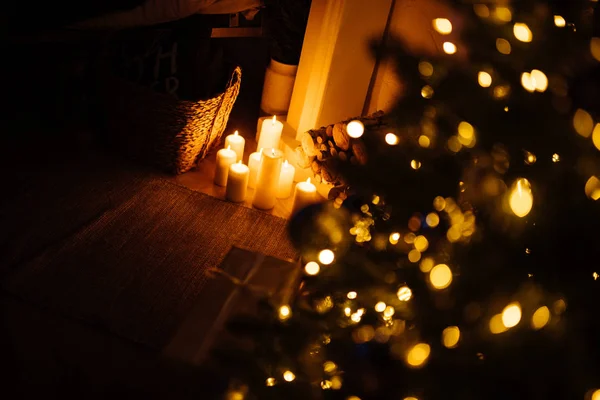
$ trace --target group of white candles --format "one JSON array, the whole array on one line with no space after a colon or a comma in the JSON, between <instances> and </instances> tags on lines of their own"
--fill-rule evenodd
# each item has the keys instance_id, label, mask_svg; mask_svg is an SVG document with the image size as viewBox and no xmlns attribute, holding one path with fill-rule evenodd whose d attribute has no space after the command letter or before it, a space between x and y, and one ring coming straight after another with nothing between
<instances>
[{"instance_id":1,"label":"group of white candles","mask_svg":"<svg viewBox=\"0 0 600 400\"><path fill-rule=\"evenodd\" d=\"M278 198L283 199L291 196L294 182L295 170L294 166L283 160L283 153L279 148L283 124L273 116L273 120L265 120L262 125L258 145L259 151L252 153L249 157L247 166L242 163L245 144L245 140L236 130L234 134L226 136L225 147L217 152L215 177L213 182L217 185L226 187L226 198L233 202L242 202L246 200L248 186L254 190L254 195L252 201L254 207L264 210L272 209L275 205ZM309 180L296 184L294 192L293 214L305 207L317 201L317 189Z\"/></svg>"}]
</instances>

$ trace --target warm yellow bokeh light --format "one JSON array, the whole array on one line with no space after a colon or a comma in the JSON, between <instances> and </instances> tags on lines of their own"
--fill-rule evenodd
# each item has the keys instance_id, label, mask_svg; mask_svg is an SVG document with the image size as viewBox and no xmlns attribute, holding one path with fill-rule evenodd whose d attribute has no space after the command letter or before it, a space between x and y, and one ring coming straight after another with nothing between
<instances>
[{"instance_id":1,"label":"warm yellow bokeh light","mask_svg":"<svg viewBox=\"0 0 600 400\"><path fill-rule=\"evenodd\" d=\"M449 267L445 264L439 264L431 269L429 278L431 283L434 288L439 290L447 288L451 284L452 280L452 272Z\"/></svg>"},{"instance_id":2,"label":"warm yellow bokeh light","mask_svg":"<svg viewBox=\"0 0 600 400\"><path fill-rule=\"evenodd\" d=\"M403 286L399 288L397 292L397 296L400 301L409 301L412 297L412 290L407 286Z\"/></svg>"},{"instance_id":3,"label":"warm yellow bokeh light","mask_svg":"<svg viewBox=\"0 0 600 400\"><path fill-rule=\"evenodd\" d=\"M325 249L320 252L318 256L319 261L324 265L328 265L332 263L334 261L335 257L334 252L328 249Z\"/></svg>"},{"instance_id":4,"label":"warm yellow bokeh light","mask_svg":"<svg viewBox=\"0 0 600 400\"><path fill-rule=\"evenodd\" d=\"M434 93L434 91L432 87L428 85L425 85L421 90L421 94L423 98L428 99L432 98Z\"/></svg>"},{"instance_id":5,"label":"warm yellow bokeh light","mask_svg":"<svg viewBox=\"0 0 600 400\"><path fill-rule=\"evenodd\" d=\"M592 133L592 140L595 147L600 151L600 123L597 123L594 128L594 129Z\"/></svg>"},{"instance_id":6,"label":"warm yellow bokeh light","mask_svg":"<svg viewBox=\"0 0 600 400\"><path fill-rule=\"evenodd\" d=\"M440 220L438 214L434 212L430 213L426 216L426 223L428 226L433 228L438 226Z\"/></svg>"},{"instance_id":7,"label":"warm yellow bokeh light","mask_svg":"<svg viewBox=\"0 0 600 400\"><path fill-rule=\"evenodd\" d=\"M430 77L433 75L434 69L433 65L430 63L426 61L420 61L418 65L418 69L420 74L424 77Z\"/></svg>"},{"instance_id":8,"label":"warm yellow bokeh light","mask_svg":"<svg viewBox=\"0 0 600 400\"><path fill-rule=\"evenodd\" d=\"M475 133L473 126L469 123L465 121L463 121L459 123L458 128L458 132L459 136L465 139L469 140L473 138Z\"/></svg>"},{"instance_id":9,"label":"warm yellow bokeh light","mask_svg":"<svg viewBox=\"0 0 600 400\"><path fill-rule=\"evenodd\" d=\"M287 305L283 305L279 308L278 312L278 316L280 320L284 321L290 318L291 316L291 308Z\"/></svg>"},{"instance_id":10,"label":"warm yellow bokeh light","mask_svg":"<svg viewBox=\"0 0 600 400\"><path fill-rule=\"evenodd\" d=\"M480 71L478 74L478 81L479 85L485 88L491 86L492 82L492 77L489 73L484 71Z\"/></svg>"},{"instance_id":11,"label":"warm yellow bokeh light","mask_svg":"<svg viewBox=\"0 0 600 400\"><path fill-rule=\"evenodd\" d=\"M475 14L481 18L487 18L490 16L490 12L488 7L484 4L474 4L473 7Z\"/></svg>"},{"instance_id":12,"label":"warm yellow bokeh light","mask_svg":"<svg viewBox=\"0 0 600 400\"><path fill-rule=\"evenodd\" d=\"M309 275L313 276L318 274L320 271L320 267L318 263L314 262L310 262L306 264L304 269L306 274Z\"/></svg>"},{"instance_id":13,"label":"warm yellow bokeh light","mask_svg":"<svg viewBox=\"0 0 600 400\"><path fill-rule=\"evenodd\" d=\"M510 22L512 18L512 14L510 9L506 7L497 7L495 11L495 15L498 20L504 22Z\"/></svg>"},{"instance_id":14,"label":"warm yellow bokeh light","mask_svg":"<svg viewBox=\"0 0 600 400\"><path fill-rule=\"evenodd\" d=\"M502 38L498 38L496 41L496 47L498 51L502 54L507 55L511 53L511 45L507 40Z\"/></svg>"},{"instance_id":15,"label":"warm yellow bokeh light","mask_svg":"<svg viewBox=\"0 0 600 400\"><path fill-rule=\"evenodd\" d=\"M430 257L427 257L423 259L420 264L420 269L423 273L427 273L431 271L435 264L434 259Z\"/></svg>"},{"instance_id":16,"label":"warm yellow bokeh light","mask_svg":"<svg viewBox=\"0 0 600 400\"><path fill-rule=\"evenodd\" d=\"M507 328L511 328L515 326L520 322L522 314L521 308L519 302L514 302L505 307L502 313L502 321L503 325Z\"/></svg>"},{"instance_id":17,"label":"warm yellow bokeh light","mask_svg":"<svg viewBox=\"0 0 600 400\"><path fill-rule=\"evenodd\" d=\"M389 238L389 242L394 245L397 244L401 236L400 233L396 232L395 232L391 234L390 234Z\"/></svg>"},{"instance_id":18,"label":"warm yellow bokeh light","mask_svg":"<svg viewBox=\"0 0 600 400\"><path fill-rule=\"evenodd\" d=\"M591 400L600 400L600 389L598 389L594 391L591 396Z\"/></svg>"},{"instance_id":19,"label":"warm yellow bokeh light","mask_svg":"<svg viewBox=\"0 0 600 400\"><path fill-rule=\"evenodd\" d=\"M457 52L457 48L455 44L451 42L444 42L443 44L443 48L444 52L451 55L451 54L455 54Z\"/></svg>"},{"instance_id":20,"label":"warm yellow bokeh light","mask_svg":"<svg viewBox=\"0 0 600 400\"><path fill-rule=\"evenodd\" d=\"M362 400L359 397L355 396L350 396L345 399L347 400Z\"/></svg>"},{"instance_id":21,"label":"warm yellow bokeh light","mask_svg":"<svg viewBox=\"0 0 600 400\"><path fill-rule=\"evenodd\" d=\"M296 377L295 374L291 371L288 370L283 373L283 377L285 381L290 382L294 381Z\"/></svg>"},{"instance_id":22,"label":"warm yellow bokeh light","mask_svg":"<svg viewBox=\"0 0 600 400\"><path fill-rule=\"evenodd\" d=\"M495 334L499 334L505 332L507 329L504 325L502 321L502 315L500 314L496 314L490 319L489 326L491 333Z\"/></svg>"},{"instance_id":23,"label":"warm yellow bokeh light","mask_svg":"<svg viewBox=\"0 0 600 400\"><path fill-rule=\"evenodd\" d=\"M379 301L374 307L374 308L376 312L383 312L385 310L387 306L385 302Z\"/></svg>"},{"instance_id":24,"label":"warm yellow bokeh light","mask_svg":"<svg viewBox=\"0 0 600 400\"><path fill-rule=\"evenodd\" d=\"M332 373L336 370L337 366L333 361L326 361L325 363L324 361L323 368L324 372L328 373Z\"/></svg>"},{"instance_id":25,"label":"warm yellow bokeh light","mask_svg":"<svg viewBox=\"0 0 600 400\"><path fill-rule=\"evenodd\" d=\"M410 164L412 169L418 170L421 166L421 162L416 160L412 160Z\"/></svg>"},{"instance_id":26,"label":"warm yellow bokeh light","mask_svg":"<svg viewBox=\"0 0 600 400\"><path fill-rule=\"evenodd\" d=\"M528 165L532 165L537 161L537 157L533 153L526 151L525 152L525 163Z\"/></svg>"},{"instance_id":27,"label":"warm yellow bokeh light","mask_svg":"<svg viewBox=\"0 0 600 400\"><path fill-rule=\"evenodd\" d=\"M408 254L408 258L410 262L414 263L418 262L421 258L421 252L420 252L416 249L412 249Z\"/></svg>"},{"instance_id":28,"label":"warm yellow bokeh light","mask_svg":"<svg viewBox=\"0 0 600 400\"><path fill-rule=\"evenodd\" d=\"M566 26L566 22L564 18L562 16L558 15L554 15L554 25L561 28Z\"/></svg>"},{"instance_id":29,"label":"warm yellow bokeh light","mask_svg":"<svg viewBox=\"0 0 600 400\"><path fill-rule=\"evenodd\" d=\"M436 31L441 34L444 35L450 34L452 31L452 25L450 21L448 19L444 18L437 18L433 20L433 26Z\"/></svg>"},{"instance_id":30,"label":"warm yellow bokeh light","mask_svg":"<svg viewBox=\"0 0 600 400\"><path fill-rule=\"evenodd\" d=\"M420 137L419 135L418 141L419 145L424 148L428 148L429 147L431 142L429 138L430 137L424 136L426 135L421 135Z\"/></svg>"},{"instance_id":31,"label":"warm yellow bokeh light","mask_svg":"<svg viewBox=\"0 0 600 400\"><path fill-rule=\"evenodd\" d=\"M414 243L415 249L419 251L419 252L423 252L427 250L429 245L429 243L426 237L422 235L418 235L415 239Z\"/></svg>"},{"instance_id":32,"label":"warm yellow bokeh light","mask_svg":"<svg viewBox=\"0 0 600 400\"><path fill-rule=\"evenodd\" d=\"M521 76L521 83L523 87L526 90L531 93L535 92L536 90L536 82L535 80L529 72L524 72Z\"/></svg>"},{"instance_id":33,"label":"warm yellow bokeh light","mask_svg":"<svg viewBox=\"0 0 600 400\"><path fill-rule=\"evenodd\" d=\"M509 198L509 204L512 211L515 215L521 218L529 214L532 208L533 204L533 194L531 190L531 186L528 180L524 178L519 178L512 186Z\"/></svg>"},{"instance_id":34,"label":"warm yellow bokeh light","mask_svg":"<svg viewBox=\"0 0 600 400\"><path fill-rule=\"evenodd\" d=\"M351 299L356 299L357 297L357 292L355 291L351 291L347 293L347 298L353 300Z\"/></svg>"},{"instance_id":35,"label":"warm yellow bokeh light","mask_svg":"<svg viewBox=\"0 0 600 400\"><path fill-rule=\"evenodd\" d=\"M442 333L442 342L445 347L450 348L455 348L458 344L460 337L460 329L456 326L451 326L444 329Z\"/></svg>"},{"instance_id":36,"label":"warm yellow bokeh light","mask_svg":"<svg viewBox=\"0 0 600 400\"><path fill-rule=\"evenodd\" d=\"M548 87L548 78L542 71L535 69L531 71L531 77L534 81L535 85L535 90L539 92L544 92Z\"/></svg>"},{"instance_id":37,"label":"warm yellow bokeh light","mask_svg":"<svg viewBox=\"0 0 600 400\"><path fill-rule=\"evenodd\" d=\"M353 120L348 123L346 127L346 130L349 136L353 138L358 138L362 136L364 132L364 125L361 121L355 120Z\"/></svg>"},{"instance_id":38,"label":"warm yellow bokeh light","mask_svg":"<svg viewBox=\"0 0 600 400\"><path fill-rule=\"evenodd\" d=\"M461 144L458 136L451 136L448 140L447 145L449 150L455 153L457 153L461 150L462 146L462 144Z\"/></svg>"},{"instance_id":39,"label":"warm yellow bokeh light","mask_svg":"<svg viewBox=\"0 0 600 400\"><path fill-rule=\"evenodd\" d=\"M407 397L405 397L404 400L419 400L418 398L411 396Z\"/></svg>"},{"instance_id":40,"label":"warm yellow bokeh light","mask_svg":"<svg viewBox=\"0 0 600 400\"><path fill-rule=\"evenodd\" d=\"M537 330L541 329L546 326L550 319L550 311L546 305L537 309L534 313L532 317L531 324L533 329Z\"/></svg>"},{"instance_id":41,"label":"warm yellow bokeh light","mask_svg":"<svg viewBox=\"0 0 600 400\"><path fill-rule=\"evenodd\" d=\"M560 155L556 153L555 152L552 156L552 161L556 163L556 162L560 162Z\"/></svg>"},{"instance_id":42,"label":"warm yellow bokeh light","mask_svg":"<svg viewBox=\"0 0 600 400\"><path fill-rule=\"evenodd\" d=\"M409 365L413 367L419 367L425 364L425 363L429 357L430 353L430 346L425 343L419 343L411 348L407 353L406 360Z\"/></svg>"},{"instance_id":43,"label":"warm yellow bokeh light","mask_svg":"<svg viewBox=\"0 0 600 400\"><path fill-rule=\"evenodd\" d=\"M385 137L385 140L387 144L392 145L396 145L399 143L399 139L398 136L393 133L387 133Z\"/></svg>"},{"instance_id":44,"label":"warm yellow bokeh light","mask_svg":"<svg viewBox=\"0 0 600 400\"><path fill-rule=\"evenodd\" d=\"M383 312L383 315L388 318L392 317L394 315L395 311L394 307L391 306L387 306Z\"/></svg>"},{"instance_id":45,"label":"warm yellow bokeh light","mask_svg":"<svg viewBox=\"0 0 600 400\"><path fill-rule=\"evenodd\" d=\"M594 122L592 116L586 111L582 109L578 109L575 113L573 119L573 125L576 132L580 135L586 138L590 136L594 128Z\"/></svg>"},{"instance_id":46,"label":"warm yellow bokeh light","mask_svg":"<svg viewBox=\"0 0 600 400\"><path fill-rule=\"evenodd\" d=\"M598 61L600 61L600 38L598 37L594 37L591 39L590 46L590 50L593 57Z\"/></svg>"},{"instance_id":47,"label":"warm yellow bokeh light","mask_svg":"<svg viewBox=\"0 0 600 400\"><path fill-rule=\"evenodd\" d=\"M520 41L527 43L532 41L533 36L531 31L528 26L524 23L515 23L514 27L513 28L513 32L516 38Z\"/></svg>"},{"instance_id":48,"label":"warm yellow bokeh light","mask_svg":"<svg viewBox=\"0 0 600 400\"><path fill-rule=\"evenodd\" d=\"M433 207L438 211L443 211L446 206L446 202L444 198L441 196L436 196L433 201Z\"/></svg>"},{"instance_id":49,"label":"warm yellow bokeh light","mask_svg":"<svg viewBox=\"0 0 600 400\"><path fill-rule=\"evenodd\" d=\"M276 382L275 378L271 377L268 377L265 382L266 386L271 387L275 385L276 383Z\"/></svg>"},{"instance_id":50,"label":"warm yellow bokeh light","mask_svg":"<svg viewBox=\"0 0 600 400\"><path fill-rule=\"evenodd\" d=\"M599 200L600 198L600 180L599 178L595 176L591 176L586 183L584 190L587 197L595 201Z\"/></svg>"}]
</instances>

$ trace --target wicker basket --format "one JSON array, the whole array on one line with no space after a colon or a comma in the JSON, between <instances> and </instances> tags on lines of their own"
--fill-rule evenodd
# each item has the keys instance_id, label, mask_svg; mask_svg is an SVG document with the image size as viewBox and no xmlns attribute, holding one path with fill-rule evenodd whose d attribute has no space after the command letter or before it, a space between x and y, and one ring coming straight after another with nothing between
<instances>
[{"instance_id":1,"label":"wicker basket","mask_svg":"<svg viewBox=\"0 0 600 400\"><path fill-rule=\"evenodd\" d=\"M241 68L237 66L224 92L211 99L198 101L179 100L172 96L155 92L151 89L116 78L112 78L102 87L105 119L108 136L114 146L125 152L128 156L176 174L181 174L191 169L199 159L204 158L210 149L219 142L226 126L231 111L239 92L241 81Z\"/></svg>"}]
</instances>

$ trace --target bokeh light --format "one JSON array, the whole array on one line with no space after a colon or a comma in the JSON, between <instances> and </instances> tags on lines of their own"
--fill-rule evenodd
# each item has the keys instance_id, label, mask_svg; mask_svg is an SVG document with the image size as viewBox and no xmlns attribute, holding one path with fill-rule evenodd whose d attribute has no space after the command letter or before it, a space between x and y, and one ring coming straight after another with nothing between
<instances>
[{"instance_id":1,"label":"bokeh light","mask_svg":"<svg viewBox=\"0 0 600 400\"><path fill-rule=\"evenodd\" d=\"M424 257L420 264L420 269L423 273L427 273L431 271L434 267L435 263L434 259L430 257L426 257L425 259Z\"/></svg>"},{"instance_id":2,"label":"bokeh light","mask_svg":"<svg viewBox=\"0 0 600 400\"><path fill-rule=\"evenodd\" d=\"M599 178L595 176L591 176L586 183L585 188L585 193L587 197L595 201L599 200L600 198L600 180Z\"/></svg>"},{"instance_id":3,"label":"bokeh light","mask_svg":"<svg viewBox=\"0 0 600 400\"><path fill-rule=\"evenodd\" d=\"M451 55L456 53L457 52L457 48L455 44L451 42L444 42L443 45L443 49L446 54L450 54Z\"/></svg>"},{"instance_id":4,"label":"bokeh light","mask_svg":"<svg viewBox=\"0 0 600 400\"><path fill-rule=\"evenodd\" d=\"M473 7L475 14L481 18L487 18L490 16L490 12L488 6L484 4L478 3L473 5Z\"/></svg>"},{"instance_id":5,"label":"bokeh light","mask_svg":"<svg viewBox=\"0 0 600 400\"><path fill-rule=\"evenodd\" d=\"M418 250L416 249L412 249L408 254L408 258L410 262L414 263L418 262L421 258L421 252Z\"/></svg>"},{"instance_id":6,"label":"bokeh light","mask_svg":"<svg viewBox=\"0 0 600 400\"><path fill-rule=\"evenodd\" d=\"M406 357L406 361L410 366L415 367L419 367L425 364L430 354L430 346L425 343L420 343L409 349Z\"/></svg>"},{"instance_id":7,"label":"bokeh light","mask_svg":"<svg viewBox=\"0 0 600 400\"><path fill-rule=\"evenodd\" d=\"M412 160L410 164L411 166L414 170L418 170L421 166L421 162L417 160Z\"/></svg>"},{"instance_id":8,"label":"bokeh light","mask_svg":"<svg viewBox=\"0 0 600 400\"><path fill-rule=\"evenodd\" d=\"M433 26L435 30L439 33L443 35L447 35L451 33L452 31L452 25L450 21L448 19L444 18L437 18L433 20Z\"/></svg>"},{"instance_id":9,"label":"bokeh light","mask_svg":"<svg viewBox=\"0 0 600 400\"><path fill-rule=\"evenodd\" d=\"M460 339L460 329L456 326L449 326L443 330L442 335L442 342L445 347L450 348L454 348L457 346Z\"/></svg>"},{"instance_id":10,"label":"bokeh light","mask_svg":"<svg viewBox=\"0 0 600 400\"><path fill-rule=\"evenodd\" d=\"M492 82L492 77L489 73L484 71L480 71L478 74L478 81L479 85L485 88L491 86Z\"/></svg>"},{"instance_id":11,"label":"bokeh light","mask_svg":"<svg viewBox=\"0 0 600 400\"><path fill-rule=\"evenodd\" d=\"M531 72L531 78L533 79L535 86L535 90L539 92L544 92L548 87L548 80L547 76L540 70L534 69Z\"/></svg>"},{"instance_id":12,"label":"bokeh light","mask_svg":"<svg viewBox=\"0 0 600 400\"><path fill-rule=\"evenodd\" d=\"M531 190L531 186L528 180L524 178L518 178L512 187L509 198L509 204L512 211L518 217L522 218L529 214L533 205L533 194Z\"/></svg>"},{"instance_id":13,"label":"bokeh light","mask_svg":"<svg viewBox=\"0 0 600 400\"><path fill-rule=\"evenodd\" d=\"M560 162L560 155L558 153L554 153L552 156L552 162L554 162L555 163Z\"/></svg>"},{"instance_id":14,"label":"bokeh light","mask_svg":"<svg viewBox=\"0 0 600 400\"><path fill-rule=\"evenodd\" d=\"M325 249L320 252L318 256L319 261L324 265L328 265L332 263L334 261L335 257L334 252L328 249Z\"/></svg>"},{"instance_id":15,"label":"bokeh light","mask_svg":"<svg viewBox=\"0 0 600 400\"><path fill-rule=\"evenodd\" d=\"M379 301L374 307L374 308L376 312L383 312L385 310L387 306L385 302Z\"/></svg>"},{"instance_id":16,"label":"bokeh light","mask_svg":"<svg viewBox=\"0 0 600 400\"><path fill-rule=\"evenodd\" d=\"M306 274L312 276L317 275L320 271L320 267L318 263L314 262L310 262L306 264L304 269Z\"/></svg>"},{"instance_id":17,"label":"bokeh light","mask_svg":"<svg viewBox=\"0 0 600 400\"><path fill-rule=\"evenodd\" d=\"M511 53L512 47L511 49L511 44L507 40L502 38L498 38L496 41L496 47L498 51L502 54L507 55Z\"/></svg>"},{"instance_id":18,"label":"bokeh light","mask_svg":"<svg viewBox=\"0 0 600 400\"><path fill-rule=\"evenodd\" d=\"M349 136L353 138L358 138L362 136L364 132L364 125L361 121L355 120L353 120L348 123L346 127L346 130Z\"/></svg>"},{"instance_id":19,"label":"bokeh light","mask_svg":"<svg viewBox=\"0 0 600 400\"><path fill-rule=\"evenodd\" d=\"M294 373L291 371L290 370L286 370L283 374L283 377L285 381L290 382L294 381L296 377Z\"/></svg>"},{"instance_id":20,"label":"bokeh light","mask_svg":"<svg viewBox=\"0 0 600 400\"><path fill-rule=\"evenodd\" d=\"M595 147L600 151L600 123L597 123L594 128L592 135L592 140Z\"/></svg>"},{"instance_id":21,"label":"bokeh light","mask_svg":"<svg viewBox=\"0 0 600 400\"><path fill-rule=\"evenodd\" d=\"M387 133L385 136L385 140L387 144L392 145L396 145L399 143L399 139L398 136L393 133Z\"/></svg>"},{"instance_id":22,"label":"bokeh light","mask_svg":"<svg viewBox=\"0 0 600 400\"><path fill-rule=\"evenodd\" d=\"M531 31L528 26L524 23L515 23L513 30L514 36L520 41L527 43L532 41L533 36Z\"/></svg>"},{"instance_id":23,"label":"bokeh light","mask_svg":"<svg viewBox=\"0 0 600 400\"><path fill-rule=\"evenodd\" d=\"M459 123L458 128L458 132L459 136L465 139L470 140L474 137L475 131L472 125L465 121L463 121Z\"/></svg>"},{"instance_id":24,"label":"bokeh light","mask_svg":"<svg viewBox=\"0 0 600 400\"><path fill-rule=\"evenodd\" d=\"M430 145L431 143L430 138L424 135L420 135L418 139L418 142L420 146L424 148L428 148Z\"/></svg>"},{"instance_id":25,"label":"bokeh light","mask_svg":"<svg viewBox=\"0 0 600 400\"><path fill-rule=\"evenodd\" d=\"M529 72L523 72L521 76L521 83L523 87L526 90L531 93L535 92L536 90L536 82Z\"/></svg>"},{"instance_id":26,"label":"bokeh light","mask_svg":"<svg viewBox=\"0 0 600 400\"><path fill-rule=\"evenodd\" d=\"M590 42L590 51L592 55L596 60L600 62L600 37L593 37Z\"/></svg>"},{"instance_id":27,"label":"bokeh light","mask_svg":"<svg viewBox=\"0 0 600 400\"><path fill-rule=\"evenodd\" d=\"M430 227L434 228L438 226L440 220L438 214L434 212L430 212L426 217L426 224Z\"/></svg>"},{"instance_id":28,"label":"bokeh light","mask_svg":"<svg viewBox=\"0 0 600 400\"><path fill-rule=\"evenodd\" d=\"M395 311L394 307L390 306L388 306L384 309L383 314L384 316L388 318L392 317L395 313Z\"/></svg>"},{"instance_id":29,"label":"bokeh light","mask_svg":"<svg viewBox=\"0 0 600 400\"><path fill-rule=\"evenodd\" d=\"M598 389L594 391L591 396L591 400L600 400L600 389Z\"/></svg>"},{"instance_id":30,"label":"bokeh light","mask_svg":"<svg viewBox=\"0 0 600 400\"><path fill-rule=\"evenodd\" d=\"M405 302L410 300L412 297L412 290L407 286L403 286L398 289L397 294L398 299Z\"/></svg>"},{"instance_id":31,"label":"bokeh light","mask_svg":"<svg viewBox=\"0 0 600 400\"><path fill-rule=\"evenodd\" d=\"M439 264L432 268L429 276L431 284L434 288L439 290L447 288L451 284L452 280L452 272L449 267L445 264Z\"/></svg>"},{"instance_id":32,"label":"bokeh light","mask_svg":"<svg viewBox=\"0 0 600 400\"><path fill-rule=\"evenodd\" d=\"M546 326L550 319L550 311L547 306L542 306L535 311L532 317L531 324L533 329L537 330L541 329Z\"/></svg>"},{"instance_id":33,"label":"bokeh light","mask_svg":"<svg viewBox=\"0 0 600 400\"><path fill-rule=\"evenodd\" d=\"M291 316L291 308L287 305L281 305L278 311L278 316L281 321L284 321L290 318Z\"/></svg>"},{"instance_id":34,"label":"bokeh light","mask_svg":"<svg viewBox=\"0 0 600 400\"><path fill-rule=\"evenodd\" d=\"M554 15L554 25L561 28L566 26L566 22L564 18L562 16L558 15Z\"/></svg>"},{"instance_id":35,"label":"bokeh light","mask_svg":"<svg viewBox=\"0 0 600 400\"><path fill-rule=\"evenodd\" d=\"M266 386L271 387L275 385L276 383L276 381L274 377L268 377L265 382Z\"/></svg>"},{"instance_id":36,"label":"bokeh light","mask_svg":"<svg viewBox=\"0 0 600 400\"><path fill-rule=\"evenodd\" d=\"M519 302L515 302L506 306L502 312L502 321L503 325L507 328L511 328L515 326L520 322L522 314L521 308Z\"/></svg>"},{"instance_id":37,"label":"bokeh light","mask_svg":"<svg viewBox=\"0 0 600 400\"><path fill-rule=\"evenodd\" d=\"M434 68L432 64L426 61L420 61L418 65L418 69L420 74L424 77L430 77L432 76L434 72Z\"/></svg>"},{"instance_id":38,"label":"bokeh light","mask_svg":"<svg viewBox=\"0 0 600 400\"><path fill-rule=\"evenodd\" d=\"M414 243L415 249L419 251L420 252L424 252L428 249L429 243L426 237L422 235L418 235L415 239Z\"/></svg>"},{"instance_id":39,"label":"bokeh light","mask_svg":"<svg viewBox=\"0 0 600 400\"><path fill-rule=\"evenodd\" d=\"M428 85L425 85L421 90L421 94L423 98L428 99L432 98L434 93L434 91L432 87Z\"/></svg>"},{"instance_id":40,"label":"bokeh light","mask_svg":"<svg viewBox=\"0 0 600 400\"><path fill-rule=\"evenodd\" d=\"M500 314L496 314L490 319L489 326L491 333L495 334L499 334L504 332L508 330L507 329L504 325L502 321L502 315Z\"/></svg>"},{"instance_id":41,"label":"bokeh light","mask_svg":"<svg viewBox=\"0 0 600 400\"><path fill-rule=\"evenodd\" d=\"M347 293L347 298L352 300L357 298L357 292L355 291L351 291Z\"/></svg>"},{"instance_id":42,"label":"bokeh light","mask_svg":"<svg viewBox=\"0 0 600 400\"><path fill-rule=\"evenodd\" d=\"M583 137L587 138L591 135L594 128L594 122L592 116L586 111L582 109L578 109L575 113L573 119L573 125L576 132Z\"/></svg>"},{"instance_id":43,"label":"bokeh light","mask_svg":"<svg viewBox=\"0 0 600 400\"><path fill-rule=\"evenodd\" d=\"M506 7L497 7L495 11L495 16L499 21L506 22L510 22L512 18L512 13L510 9Z\"/></svg>"},{"instance_id":44,"label":"bokeh light","mask_svg":"<svg viewBox=\"0 0 600 400\"><path fill-rule=\"evenodd\" d=\"M533 153L526 151L524 152L525 156L525 163L528 165L532 165L537 161L537 157Z\"/></svg>"},{"instance_id":45,"label":"bokeh light","mask_svg":"<svg viewBox=\"0 0 600 400\"><path fill-rule=\"evenodd\" d=\"M398 243L401 236L400 233L396 232L390 234L389 238L389 242L393 245L397 244Z\"/></svg>"}]
</instances>

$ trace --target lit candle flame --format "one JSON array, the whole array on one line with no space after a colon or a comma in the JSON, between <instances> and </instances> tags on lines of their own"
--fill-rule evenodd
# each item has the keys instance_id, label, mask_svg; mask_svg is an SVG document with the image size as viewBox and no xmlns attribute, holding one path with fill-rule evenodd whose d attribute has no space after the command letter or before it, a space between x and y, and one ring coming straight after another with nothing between
<instances>
[{"instance_id":1,"label":"lit candle flame","mask_svg":"<svg viewBox=\"0 0 600 400\"><path fill-rule=\"evenodd\" d=\"M262 156L263 150L263 148L260 148L259 152Z\"/></svg>"},{"instance_id":2,"label":"lit candle flame","mask_svg":"<svg viewBox=\"0 0 600 400\"><path fill-rule=\"evenodd\" d=\"M236 163L241 164L242 164L242 160L240 160Z\"/></svg>"},{"instance_id":3,"label":"lit candle flame","mask_svg":"<svg viewBox=\"0 0 600 400\"><path fill-rule=\"evenodd\" d=\"M275 156L275 149L272 149L272 156Z\"/></svg>"},{"instance_id":4,"label":"lit candle flame","mask_svg":"<svg viewBox=\"0 0 600 400\"><path fill-rule=\"evenodd\" d=\"M239 134L238 130L237 129L234 133L235 136L238 136Z\"/></svg>"},{"instance_id":5,"label":"lit candle flame","mask_svg":"<svg viewBox=\"0 0 600 400\"><path fill-rule=\"evenodd\" d=\"M305 182L310 183L311 183L311 181L310 177L306 179L308 180Z\"/></svg>"},{"instance_id":6,"label":"lit candle flame","mask_svg":"<svg viewBox=\"0 0 600 400\"><path fill-rule=\"evenodd\" d=\"M273 115L272 124L273 125L275 125L275 123L277 120L276 119L276 115Z\"/></svg>"},{"instance_id":7,"label":"lit candle flame","mask_svg":"<svg viewBox=\"0 0 600 400\"><path fill-rule=\"evenodd\" d=\"M529 214L532 208L533 202L533 196L530 185L528 180L524 178L517 179L515 186L514 184L509 199L509 204L512 211L515 215L521 218Z\"/></svg>"},{"instance_id":8,"label":"lit candle flame","mask_svg":"<svg viewBox=\"0 0 600 400\"><path fill-rule=\"evenodd\" d=\"M285 160L284 162L284 166L287 166L288 164L288 160Z\"/></svg>"},{"instance_id":9,"label":"lit candle flame","mask_svg":"<svg viewBox=\"0 0 600 400\"><path fill-rule=\"evenodd\" d=\"M228 145L227 150L231 150L231 145Z\"/></svg>"}]
</instances>

